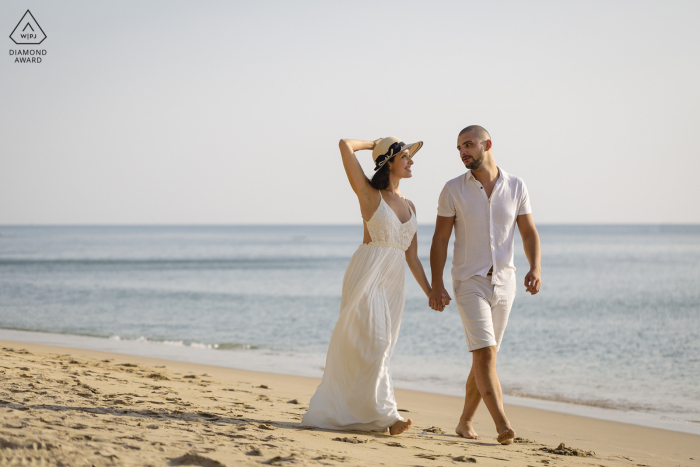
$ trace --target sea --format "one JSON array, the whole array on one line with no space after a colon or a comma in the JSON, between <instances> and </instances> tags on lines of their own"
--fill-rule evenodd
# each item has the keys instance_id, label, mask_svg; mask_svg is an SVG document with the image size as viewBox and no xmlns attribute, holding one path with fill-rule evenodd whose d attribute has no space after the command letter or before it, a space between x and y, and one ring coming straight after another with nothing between
<instances>
[{"instance_id":1,"label":"sea","mask_svg":"<svg viewBox=\"0 0 700 467\"><path fill-rule=\"evenodd\" d=\"M99 350L251 370L318 377L322 375L327 347L338 316L344 270L362 238L362 225L197 226L0 226L0 339ZM515 258L519 288L498 358L498 371L507 403L673 430L700 434L700 225L540 225L543 289L532 297L521 283L529 267L516 233ZM430 309L426 298L406 267L406 303L399 339L391 365L395 387L462 396L471 361L458 312L453 304L441 313ZM418 226L419 256L428 274L432 225ZM449 257L444 276L450 291ZM462 408L455 406L455 421Z\"/></svg>"}]
</instances>

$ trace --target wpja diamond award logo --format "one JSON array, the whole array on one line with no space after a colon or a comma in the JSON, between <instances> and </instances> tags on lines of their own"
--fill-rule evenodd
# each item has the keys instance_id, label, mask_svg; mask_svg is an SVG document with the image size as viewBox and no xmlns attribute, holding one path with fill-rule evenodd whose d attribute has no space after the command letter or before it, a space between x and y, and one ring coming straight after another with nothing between
<instances>
[{"instance_id":1,"label":"wpja diamond award logo","mask_svg":"<svg viewBox=\"0 0 700 467\"><path fill-rule=\"evenodd\" d=\"M42 43L47 37L43 30L30 11L27 10L9 37L18 45L37 45ZM21 49L10 49L9 54L15 57L14 63L41 63L46 53L46 49L26 48Z\"/></svg>"}]
</instances>

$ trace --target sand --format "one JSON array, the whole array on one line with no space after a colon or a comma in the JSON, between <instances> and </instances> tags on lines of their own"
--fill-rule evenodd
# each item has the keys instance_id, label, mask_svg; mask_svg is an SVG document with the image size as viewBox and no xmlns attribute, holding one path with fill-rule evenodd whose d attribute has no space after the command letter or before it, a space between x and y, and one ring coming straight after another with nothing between
<instances>
[{"instance_id":1,"label":"sand","mask_svg":"<svg viewBox=\"0 0 700 467\"><path fill-rule=\"evenodd\" d=\"M279 375L73 349L0 341L2 360L0 367L0 465L135 466L191 465L211 467L237 465L393 465L428 466L476 464L487 466L700 466L700 436L507 405L507 411L520 441L507 447L497 444L492 423L483 405L477 415L476 428L484 438L478 442L457 437L454 433L462 402L460 398L397 389L396 398L404 416L412 418L415 426L400 436L363 432L338 432L300 427L299 422L319 379Z\"/></svg>"}]
</instances>

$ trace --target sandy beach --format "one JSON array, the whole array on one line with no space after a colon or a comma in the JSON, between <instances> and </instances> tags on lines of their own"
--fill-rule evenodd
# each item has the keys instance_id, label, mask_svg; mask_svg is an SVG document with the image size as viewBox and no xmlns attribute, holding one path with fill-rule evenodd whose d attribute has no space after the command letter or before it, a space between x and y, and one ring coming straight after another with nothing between
<instances>
[{"instance_id":1,"label":"sandy beach","mask_svg":"<svg viewBox=\"0 0 700 467\"><path fill-rule=\"evenodd\" d=\"M82 466L133 465L197 465L201 466L248 465L409 465L431 466L473 463L484 465L540 466L547 465L623 466L681 466L700 465L700 436L508 405L507 412L518 434L518 442L508 446L498 445L489 415L482 405L475 426L484 439L477 441L458 438L453 431L461 406L461 398L403 390L395 391L402 415L413 420L413 427L401 436L362 432L345 433L300 427L299 422L319 379L262 373L92 351L1 341L2 353L0 401L0 464Z\"/></svg>"}]
</instances>

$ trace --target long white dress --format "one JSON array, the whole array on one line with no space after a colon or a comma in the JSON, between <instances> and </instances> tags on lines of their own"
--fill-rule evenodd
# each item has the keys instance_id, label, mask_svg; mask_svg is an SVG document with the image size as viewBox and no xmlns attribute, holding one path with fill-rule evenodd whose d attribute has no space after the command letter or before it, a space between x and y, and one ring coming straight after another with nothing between
<instances>
[{"instance_id":1,"label":"long white dress","mask_svg":"<svg viewBox=\"0 0 700 467\"><path fill-rule=\"evenodd\" d=\"M346 270L343 282L340 315L331 337L323 379L311 400L310 405L302 420L301 425L340 430L383 431L402 418L398 412L393 390L389 364L397 340L405 302L405 252L409 247L417 228L416 215L410 207L411 218L402 224L394 212L382 198L378 209L366 224L372 241L361 245L354 254Z\"/></svg>"}]
</instances>

